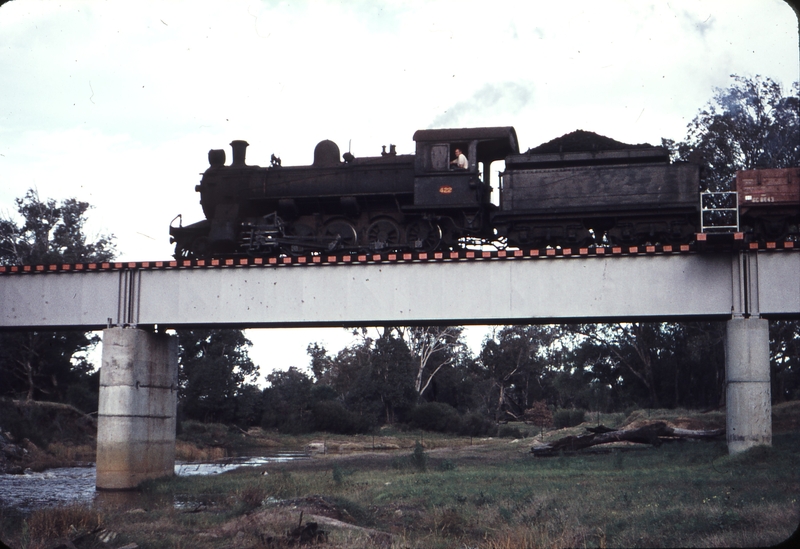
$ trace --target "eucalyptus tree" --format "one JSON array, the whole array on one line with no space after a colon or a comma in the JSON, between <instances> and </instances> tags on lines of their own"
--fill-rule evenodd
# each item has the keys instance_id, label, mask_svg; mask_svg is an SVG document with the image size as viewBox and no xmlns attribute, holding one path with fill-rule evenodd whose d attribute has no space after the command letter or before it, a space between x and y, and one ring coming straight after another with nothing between
<instances>
[{"instance_id":1,"label":"eucalyptus tree","mask_svg":"<svg viewBox=\"0 0 800 549\"><path fill-rule=\"evenodd\" d=\"M178 330L179 354L179 405L184 417L205 421L231 422L237 419L237 398L242 397L248 393L247 387L255 382L260 368L250 359L248 352L251 343L241 330L227 329L200 329L198 330Z\"/></svg>"},{"instance_id":2,"label":"eucalyptus tree","mask_svg":"<svg viewBox=\"0 0 800 549\"><path fill-rule=\"evenodd\" d=\"M490 398L494 399L495 404L488 409L493 409L495 420L499 420L506 416L520 419L525 410L534 400L541 400L542 394L546 389L545 379L548 373L547 349L557 334L556 328L549 326L530 325L532 326L506 326L484 341L479 358L480 367L486 379L490 384Z\"/></svg>"},{"instance_id":3,"label":"eucalyptus tree","mask_svg":"<svg viewBox=\"0 0 800 549\"><path fill-rule=\"evenodd\" d=\"M31 189L21 198L15 199L16 215L0 215L0 265L90 262L110 261L116 253L113 235L87 236L85 229L90 205L72 197L59 202L54 199L41 199L37 191ZM86 359L86 352L100 340L89 332L27 331L29 332L0 333L0 384L3 394L11 396L23 396L27 399L41 398L62 401L68 399L70 387L84 382L93 369Z\"/></svg>"},{"instance_id":4,"label":"eucalyptus tree","mask_svg":"<svg viewBox=\"0 0 800 549\"><path fill-rule=\"evenodd\" d=\"M398 329L399 336L404 340L414 362L414 388L419 398L429 388L436 375L445 367L457 361L459 353L466 351L466 347L461 338L463 328L450 326L413 326Z\"/></svg>"},{"instance_id":5,"label":"eucalyptus tree","mask_svg":"<svg viewBox=\"0 0 800 549\"><path fill-rule=\"evenodd\" d=\"M746 77L731 75L733 82L728 88L716 88L712 99L698 113L688 126L686 140L679 142L664 139L663 144L672 150L676 159L700 163L703 169L701 175L704 185L711 190L729 190L737 170L761 168L779 168L800 166L800 83L792 84L789 92L785 93L781 84L768 77Z\"/></svg>"}]
</instances>

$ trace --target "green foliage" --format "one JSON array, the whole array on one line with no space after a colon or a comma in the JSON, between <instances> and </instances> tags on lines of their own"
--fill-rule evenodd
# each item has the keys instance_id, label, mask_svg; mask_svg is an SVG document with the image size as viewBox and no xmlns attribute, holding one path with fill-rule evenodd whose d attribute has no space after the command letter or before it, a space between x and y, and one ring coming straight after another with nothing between
<instances>
[{"instance_id":1,"label":"green foliage","mask_svg":"<svg viewBox=\"0 0 800 549\"><path fill-rule=\"evenodd\" d=\"M494 418L498 422L504 415L505 410L514 411L513 415L522 414L526 407L524 403L530 400L541 400L543 396L539 390L543 385L542 380L546 377L547 363L545 357L546 349L558 335L558 327L537 326L505 326L493 337L486 340L480 354L480 363L485 378L491 382ZM520 394L523 387L526 394Z\"/></svg>"},{"instance_id":2,"label":"green foliage","mask_svg":"<svg viewBox=\"0 0 800 549\"><path fill-rule=\"evenodd\" d=\"M771 385L773 401L777 403L795 400L800 400L800 321L771 320L769 324L770 341Z\"/></svg>"},{"instance_id":3,"label":"green foliage","mask_svg":"<svg viewBox=\"0 0 800 549\"><path fill-rule=\"evenodd\" d=\"M174 478L146 482L142 489L147 513L131 513L127 507L103 509L103 526L142 547L211 547L220 545L219 532L237 532L237 545L260 548L256 532L279 536L296 525L302 510L306 521L321 508L352 525L396 534L397 547L444 548L467 547L508 548L512 547L771 546L786 539L798 525L797 478L800 435L775 435L773 449L759 449L729 457L724 442L685 442L605 454L565 455L561 458L533 458L504 441L489 441L468 451L448 455L450 466L431 456L425 473L416 473L410 448L399 455L392 469L384 455L328 456L322 468L303 461L270 467L268 476L258 470L244 469L232 474ZM354 529L341 530L331 526L331 547L372 547L383 542L375 537L354 538ZM182 512L174 507L175 500L204 503L200 512ZM17 548L21 525L4 522L14 534L3 540ZM262 501L272 509L268 513L247 514ZM337 464L341 471L341 483L333 479Z\"/></svg>"},{"instance_id":4,"label":"green foliage","mask_svg":"<svg viewBox=\"0 0 800 549\"><path fill-rule=\"evenodd\" d=\"M242 398L243 414L252 417L258 415L254 409L255 404L251 391L246 389L245 381L254 381L259 369L249 358L247 348L252 344L246 338L241 330L221 329L211 330L178 330L179 352L179 407L186 418L207 421L233 422L237 420L237 399Z\"/></svg>"},{"instance_id":5,"label":"green foliage","mask_svg":"<svg viewBox=\"0 0 800 549\"><path fill-rule=\"evenodd\" d=\"M702 176L706 186L712 190L729 189L737 170L761 168L780 168L800 165L800 88L797 82L793 84L790 94L785 96L780 84L767 77L744 77L732 75L733 83L726 89L715 88L713 98L697 115L688 126L687 140L679 143L664 139L664 144L670 148L678 159L699 162L704 168Z\"/></svg>"},{"instance_id":6,"label":"green foliage","mask_svg":"<svg viewBox=\"0 0 800 549\"><path fill-rule=\"evenodd\" d=\"M86 213L90 208L90 204L71 198L62 200L60 204L53 199L42 200L34 189L29 189L24 198L16 198L17 211L23 222L20 226L14 219L0 217L0 264L6 265L90 262L109 261L114 258L115 248L112 235L101 235L91 242L85 234Z\"/></svg>"},{"instance_id":7,"label":"green foliage","mask_svg":"<svg viewBox=\"0 0 800 549\"><path fill-rule=\"evenodd\" d=\"M467 413L462 419L459 434L463 436L486 436L493 432L495 428L495 423L479 413Z\"/></svg>"},{"instance_id":8,"label":"green foliage","mask_svg":"<svg viewBox=\"0 0 800 549\"><path fill-rule=\"evenodd\" d=\"M446 433L458 433L461 429L461 419L456 409L444 403L433 402L429 402L418 405L411 410L409 417L409 426L414 429L420 429L430 431Z\"/></svg>"},{"instance_id":9,"label":"green foliage","mask_svg":"<svg viewBox=\"0 0 800 549\"><path fill-rule=\"evenodd\" d=\"M258 482L240 488L235 495L237 502L242 508L242 512L249 512L260 507L270 494L264 482Z\"/></svg>"},{"instance_id":10,"label":"green foliage","mask_svg":"<svg viewBox=\"0 0 800 549\"><path fill-rule=\"evenodd\" d=\"M102 235L90 240L84 231L89 204L72 198L58 202L52 199L41 200L36 190L29 190L23 198L16 199L17 218L0 217L0 265L92 262L112 260L115 252L112 235ZM91 334L76 332L37 332L0 333L0 390L1 394L65 402L70 387L88 387L93 380L88 376L93 368L85 359L85 353L100 340ZM81 406L96 409L88 388L79 399L80 389L72 389L71 398L78 400Z\"/></svg>"},{"instance_id":11,"label":"green foliage","mask_svg":"<svg viewBox=\"0 0 800 549\"><path fill-rule=\"evenodd\" d=\"M261 420L261 426L265 428L275 428L284 433L298 434L312 430L311 414L313 381L307 374L296 368L292 367L285 371L275 371L267 376L268 386L262 393L263 414Z\"/></svg>"},{"instance_id":12,"label":"green foliage","mask_svg":"<svg viewBox=\"0 0 800 549\"><path fill-rule=\"evenodd\" d=\"M310 367L316 381L319 382L325 381L329 375L333 367L333 360L327 353L326 349L315 342L307 346L307 353L311 358Z\"/></svg>"},{"instance_id":13,"label":"green foliage","mask_svg":"<svg viewBox=\"0 0 800 549\"><path fill-rule=\"evenodd\" d=\"M72 444L88 444L96 437L96 423L93 418L84 414L79 410L68 405L60 403L29 401L14 401L4 398L0 398L0 430L9 433L14 441L19 442L26 438L45 450L51 442L68 442Z\"/></svg>"},{"instance_id":14,"label":"green foliage","mask_svg":"<svg viewBox=\"0 0 800 549\"><path fill-rule=\"evenodd\" d=\"M424 450L423 445L417 440L413 453L411 455L411 462L415 469L420 472L425 472L427 469L428 458L427 454Z\"/></svg>"},{"instance_id":15,"label":"green foliage","mask_svg":"<svg viewBox=\"0 0 800 549\"><path fill-rule=\"evenodd\" d=\"M335 464L332 469L332 476L333 480L337 485L341 485L344 479L344 474L341 468L338 464Z\"/></svg>"},{"instance_id":16,"label":"green foliage","mask_svg":"<svg viewBox=\"0 0 800 549\"><path fill-rule=\"evenodd\" d=\"M498 429L498 437L503 438L508 438L519 439L524 438L528 435L521 431L518 427L510 425L500 425Z\"/></svg>"},{"instance_id":17,"label":"green foliage","mask_svg":"<svg viewBox=\"0 0 800 549\"><path fill-rule=\"evenodd\" d=\"M579 425L585 421L585 410L571 409L569 410L557 410L553 416L553 423L555 428L560 429Z\"/></svg>"},{"instance_id":18,"label":"green foliage","mask_svg":"<svg viewBox=\"0 0 800 549\"><path fill-rule=\"evenodd\" d=\"M68 384L65 394L65 401L69 404L86 413L92 413L97 412L99 403L99 370L83 376L83 380L79 383Z\"/></svg>"},{"instance_id":19,"label":"green foliage","mask_svg":"<svg viewBox=\"0 0 800 549\"><path fill-rule=\"evenodd\" d=\"M428 469L429 456L425 451L423 444L417 439L412 453L407 455L394 457L391 462L392 469L401 470L407 470L411 469L418 472L426 472Z\"/></svg>"},{"instance_id":20,"label":"green foliage","mask_svg":"<svg viewBox=\"0 0 800 549\"><path fill-rule=\"evenodd\" d=\"M352 434L367 433L372 429L373 425L369 417L362 416L347 410L340 402L331 400L324 400L313 405L311 411L311 419L313 426L313 430L339 434Z\"/></svg>"},{"instance_id":21,"label":"green foliage","mask_svg":"<svg viewBox=\"0 0 800 549\"><path fill-rule=\"evenodd\" d=\"M93 366L86 360L85 353L99 342L99 338L89 333L71 331L67 332L36 332L8 332L0 333L0 390L6 396L22 397L28 399L43 399L62 402L67 401L67 392L71 386L77 385L85 388L89 393L95 389L96 378L91 377ZM92 408L89 395L81 404ZM96 402L93 409L87 411L96 411Z\"/></svg>"},{"instance_id":22,"label":"green foliage","mask_svg":"<svg viewBox=\"0 0 800 549\"><path fill-rule=\"evenodd\" d=\"M176 436L180 440L190 442L205 450L222 449L231 449L234 453L240 448L247 448L250 441L240 430L227 424L219 423L206 423L194 420L179 421L179 431Z\"/></svg>"},{"instance_id":23,"label":"green foliage","mask_svg":"<svg viewBox=\"0 0 800 549\"><path fill-rule=\"evenodd\" d=\"M395 422L398 414L402 414L413 406L417 398L417 394L414 388L414 372L412 359L408 347L402 339L395 337L390 330L386 329L383 336L375 341L374 349L370 356L369 363L369 378L373 389L384 410L384 419L386 423L391 424Z\"/></svg>"}]
</instances>

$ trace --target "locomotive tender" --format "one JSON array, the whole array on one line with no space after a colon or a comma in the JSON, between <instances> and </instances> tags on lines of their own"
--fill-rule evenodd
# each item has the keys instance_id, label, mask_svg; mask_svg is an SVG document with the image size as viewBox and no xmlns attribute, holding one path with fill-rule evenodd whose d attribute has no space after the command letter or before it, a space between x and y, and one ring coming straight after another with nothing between
<instances>
[{"instance_id":1,"label":"locomotive tender","mask_svg":"<svg viewBox=\"0 0 800 549\"><path fill-rule=\"evenodd\" d=\"M283 166L274 155L270 167L246 165L246 141L232 141L233 159L227 166L225 150L209 150L209 166L197 187L206 219L190 225L169 227L177 258L201 258L213 256L264 256L326 253L453 250L470 246L529 247L691 242L703 224L698 164L669 162L669 152L662 147L624 144L593 133L578 130L520 154L515 128L509 127L418 130L414 135L416 154L398 155L393 144L376 157L357 158L348 152L341 156L337 144L327 140L318 143L311 166ZM738 177L739 187L746 187L742 218L756 237L785 237L787 232L796 232L800 213L800 168ZM492 202L492 162L506 162L498 182L499 205ZM724 231L738 230L735 206L722 215ZM463 151L470 163L467 169L456 168L453 162L455 149Z\"/></svg>"}]
</instances>

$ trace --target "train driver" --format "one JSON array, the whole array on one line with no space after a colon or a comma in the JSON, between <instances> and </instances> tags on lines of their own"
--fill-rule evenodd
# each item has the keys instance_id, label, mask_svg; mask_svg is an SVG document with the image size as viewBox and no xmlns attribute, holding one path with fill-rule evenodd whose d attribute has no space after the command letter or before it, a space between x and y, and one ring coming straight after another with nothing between
<instances>
[{"instance_id":1,"label":"train driver","mask_svg":"<svg viewBox=\"0 0 800 549\"><path fill-rule=\"evenodd\" d=\"M452 164L456 164L456 168L466 170L468 169L469 165L468 161L466 157L459 148L456 148L455 151L456 158L449 163Z\"/></svg>"}]
</instances>

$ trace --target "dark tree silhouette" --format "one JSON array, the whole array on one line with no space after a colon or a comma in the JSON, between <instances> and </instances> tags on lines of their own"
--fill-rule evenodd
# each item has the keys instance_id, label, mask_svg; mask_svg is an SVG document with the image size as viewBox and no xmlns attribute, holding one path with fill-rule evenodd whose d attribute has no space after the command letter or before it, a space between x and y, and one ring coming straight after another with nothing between
<instances>
[{"instance_id":1,"label":"dark tree silhouette","mask_svg":"<svg viewBox=\"0 0 800 549\"><path fill-rule=\"evenodd\" d=\"M248 393L248 382L254 382L260 368L249 359L247 348L252 344L246 338L241 330L223 329L209 330L178 330L179 350L179 406L184 417L204 421L230 422L237 419L237 399Z\"/></svg>"},{"instance_id":2,"label":"dark tree silhouette","mask_svg":"<svg viewBox=\"0 0 800 549\"><path fill-rule=\"evenodd\" d=\"M709 190L729 190L736 171L759 168L779 168L800 166L800 84L794 83L789 94L785 94L780 84L767 77L756 76L751 78L732 75L733 83L726 89L715 88L713 98L696 116L688 126L687 139L681 142L664 139L662 143L672 151L675 159L698 162L704 167L701 173L702 182Z\"/></svg>"},{"instance_id":3,"label":"dark tree silhouette","mask_svg":"<svg viewBox=\"0 0 800 549\"><path fill-rule=\"evenodd\" d=\"M58 202L53 199L42 200L35 190L29 190L23 198L15 199L18 217L0 216L0 265L89 262L109 261L114 258L115 248L112 235L103 235L90 239L85 233L85 225L90 204L71 198ZM96 394L96 387L76 389L91 372L92 366L86 361L85 352L100 340L91 333L32 331L28 332L0 333L0 386L3 394L60 401L69 400L71 394L84 394L88 391ZM80 407L92 406L91 399L81 398Z\"/></svg>"}]
</instances>

